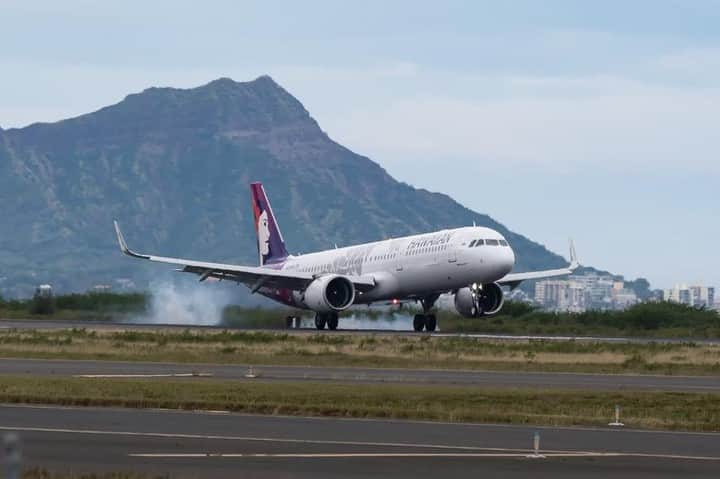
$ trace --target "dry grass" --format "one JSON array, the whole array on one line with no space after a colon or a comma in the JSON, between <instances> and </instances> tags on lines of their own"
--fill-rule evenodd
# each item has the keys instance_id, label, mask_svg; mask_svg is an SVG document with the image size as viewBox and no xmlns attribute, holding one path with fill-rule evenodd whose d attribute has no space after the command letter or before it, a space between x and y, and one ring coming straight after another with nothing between
<instances>
[{"instance_id":1,"label":"dry grass","mask_svg":"<svg viewBox=\"0 0 720 479\"><path fill-rule=\"evenodd\" d=\"M204 363L333 365L345 366L448 368L618 373L720 374L720 346L689 343L667 344L624 344L581 342L525 341L504 341L456 337L409 336L374 334L299 334L256 332L231 332L200 330L157 330L107 330L73 329L42 331L0 331L0 357L13 357L190 362Z\"/></svg>"}]
</instances>

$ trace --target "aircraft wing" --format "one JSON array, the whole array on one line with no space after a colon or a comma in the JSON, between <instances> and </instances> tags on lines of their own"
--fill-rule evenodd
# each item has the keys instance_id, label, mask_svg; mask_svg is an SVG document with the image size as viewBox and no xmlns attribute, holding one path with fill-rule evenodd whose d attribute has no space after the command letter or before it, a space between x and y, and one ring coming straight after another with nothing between
<instances>
[{"instance_id":1,"label":"aircraft wing","mask_svg":"<svg viewBox=\"0 0 720 479\"><path fill-rule=\"evenodd\" d=\"M571 274L576 269L580 266L580 265L577 259L574 245L572 241L570 241L570 263L567 267L558 269L540 271L516 273L509 273L497 282L501 285L508 286L512 289L516 288L522 281L548 278L567 275Z\"/></svg>"},{"instance_id":2,"label":"aircraft wing","mask_svg":"<svg viewBox=\"0 0 720 479\"><path fill-rule=\"evenodd\" d=\"M286 288L293 290L304 290L318 275L295 271L291 272L278 269L206 262L136 253L128 247L117 221L113 221L121 251L129 256L156 262L176 265L182 267L177 271L193 273L200 276L200 282L210 278L224 279L246 284L253 293L263 287ZM353 283L356 289L363 292L368 291L376 285L372 277L345 275Z\"/></svg>"}]
</instances>

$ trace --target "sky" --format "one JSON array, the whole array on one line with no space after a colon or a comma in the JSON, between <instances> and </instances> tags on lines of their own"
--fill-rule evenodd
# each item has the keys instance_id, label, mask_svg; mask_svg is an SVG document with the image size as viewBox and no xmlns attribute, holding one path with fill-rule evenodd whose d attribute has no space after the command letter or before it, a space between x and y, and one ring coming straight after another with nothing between
<instances>
[{"instance_id":1,"label":"sky","mask_svg":"<svg viewBox=\"0 0 720 479\"><path fill-rule=\"evenodd\" d=\"M647 277L654 287L665 288L677 283L698 283L720 286L720 147L720 0L550 1L301 1L127 1L123 2L0 0L0 128L20 127L38 121L55 121L95 110L151 86L195 87L222 76L245 82L267 73L298 98L333 139L381 164L395 178L421 188L442 192L565 256L568 237L574 238L581 262L631 278Z\"/></svg>"}]
</instances>

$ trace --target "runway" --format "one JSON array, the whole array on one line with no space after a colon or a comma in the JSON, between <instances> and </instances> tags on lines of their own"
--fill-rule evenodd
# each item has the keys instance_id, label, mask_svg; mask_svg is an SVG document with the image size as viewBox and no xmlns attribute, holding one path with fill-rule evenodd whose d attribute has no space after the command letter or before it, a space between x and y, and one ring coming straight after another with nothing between
<instances>
[{"instance_id":1,"label":"runway","mask_svg":"<svg viewBox=\"0 0 720 479\"><path fill-rule=\"evenodd\" d=\"M473 333L445 333L441 332L429 333L380 329L341 329L334 331L325 330L321 332L313 328L295 329L258 329L236 328L218 325L211 326L205 325L151 324L144 323L82 320L68 321L69 320L7 319L0 318L0 331L10 329L24 330L37 329L51 330L58 329L81 328L104 330L132 329L147 330L176 330L180 331L188 329L209 330L240 330L295 334L372 334L410 336L425 336L429 334L434 337L462 337L500 341L529 341L533 340L552 341L569 341L638 344L656 343L661 344L673 344L692 343L700 345L720 345L720 339L666 338L620 337L581 336L547 335L517 335Z\"/></svg>"},{"instance_id":2,"label":"runway","mask_svg":"<svg viewBox=\"0 0 720 479\"><path fill-rule=\"evenodd\" d=\"M186 478L258 477L263 478L397 477L401 478L472 477L654 477L711 477L720 472L720 434L572 428L535 428L493 425L433 423L425 422L260 416L203 412L16 406L0 406L0 431L17 431L24 445L25 466L44 467L54 471L94 472L111 471L137 471ZM542 459L528 459L534 431L540 432Z\"/></svg>"},{"instance_id":3,"label":"runway","mask_svg":"<svg viewBox=\"0 0 720 479\"><path fill-rule=\"evenodd\" d=\"M406 369L340 368L304 366L271 366L256 365L251 368L256 380L273 381L324 381L350 383L389 383L450 385L501 388L572 389L608 391L664 391L720 393L720 382L715 376L665 376L562 373L511 372L456 370ZM250 367L245 365L161 363L106 361L25 359L0 359L0 375L63 376L69 377L106 378L185 378L189 380L200 377L227 380L247 381Z\"/></svg>"},{"instance_id":4,"label":"runway","mask_svg":"<svg viewBox=\"0 0 720 479\"><path fill-rule=\"evenodd\" d=\"M259 380L272 381L323 381L353 383L392 383L473 386L491 388L522 388L619 391L632 390L642 390L720 393L720 382L716 376L611 375L595 374L527 372L512 371L508 372L460 370L402 369L351 368L347 367L277 366L253 365L252 372ZM249 365L163 363L78 360L6 359L0 359L0 375L64 376L121 378L148 377L185 378L189 380L200 377L228 380L248 380Z\"/></svg>"}]
</instances>

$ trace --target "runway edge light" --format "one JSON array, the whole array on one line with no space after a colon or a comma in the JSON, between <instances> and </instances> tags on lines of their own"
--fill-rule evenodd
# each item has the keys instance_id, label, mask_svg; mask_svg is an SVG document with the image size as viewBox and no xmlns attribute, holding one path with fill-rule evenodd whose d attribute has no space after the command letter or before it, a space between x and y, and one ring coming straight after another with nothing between
<instances>
[{"instance_id":1,"label":"runway edge light","mask_svg":"<svg viewBox=\"0 0 720 479\"><path fill-rule=\"evenodd\" d=\"M620 422L620 414L621 408L619 404L615 404L615 418L614 422L609 423L608 426L615 427L623 427L624 423Z\"/></svg>"},{"instance_id":2,"label":"runway edge light","mask_svg":"<svg viewBox=\"0 0 720 479\"><path fill-rule=\"evenodd\" d=\"M536 459L544 459L546 456L539 454L540 448L540 432L536 431L533 436L533 453L526 456L527 458Z\"/></svg>"}]
</instances>

